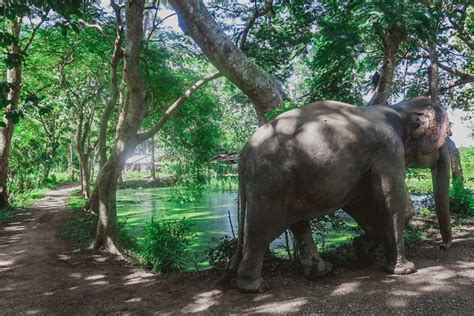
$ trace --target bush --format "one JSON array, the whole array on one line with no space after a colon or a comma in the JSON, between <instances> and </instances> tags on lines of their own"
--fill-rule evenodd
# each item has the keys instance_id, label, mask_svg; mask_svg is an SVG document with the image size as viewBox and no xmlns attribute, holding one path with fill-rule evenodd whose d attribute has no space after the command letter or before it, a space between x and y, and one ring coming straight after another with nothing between
<instances>
[{"instance_id":1,"label":"bush","mask_svg":"<svg viewBox=\"0 0 474 316\"><path fill-rule=\"evenodd\" d=\"M146 232L143 252L141 257L145 264L151 266L153 272L167 273L181 270L185 267L186 261L186 256L185 249L190 243L192 235L190 225L184 218L178 221L172 221L156 220L152 217L151 221L147 222L146 227Z\"/></svg>"},{"instance_id":2,"label":"bush","mask_svg":"<svg viewBox=\"0 0 474 316\"><path fill-rule=\"evenodd\" d=\"M433 215L433 211L429 208L427 207L423 207L419 209L418 214L423 217L427 217L431 215L432 213Z\"/></svg>"},{"instance_id":3,"label":"bush","mask_svg":"<svg viewBox=\"0 0 474 316\"><path fill-rule=\"evenodd\" d=\"M464 180L460 177L453 179L452 183L452 187L450 191L450 208L451 212L456 213L462 215L469 215L474 216L474 203L473 199L474 199L473 195L469 190L464 188L463 181Z\"/></svg>"},{"instance_id":4,"label":"bush","mask_svg":"<svg viewBox=\"0 0 474 316\"><path fill-rule=\"evenodd\" d=\"M336 213L315 218L315 219L311 220L311 228L313 235L315 238L315 242L323 249L325 248L327 236L330 231L333 230L336 232L340 232L344 229L348 229L348 227L344 220L342 213L338 212L334 212Z\"/></svg>"},{"instance_id":5,"label":"bush","mask_svg":"<svg viewBox=\"0 0 474 316\"><path fill-rule=\"evenodd\" d=\"M426 236L422 229L418 227L412 227L408 226L404 231L404 235L405 245L407 248L411 248L413 246L418 244L425 239L426 239Z\"/></svg>"},{"instance_id":6,"label":"bush","mask_svg":"<svg viewBox=\"0 0 474 316\"><path fill-rule=\"evenodd\" d=\"M237 238L232 238L225 236L217 241L217 246L208 249L207 253L209 260L210 266L218 268L223 268L231 259L235 252L237 244Z\"/></svg>"}]
</instances>

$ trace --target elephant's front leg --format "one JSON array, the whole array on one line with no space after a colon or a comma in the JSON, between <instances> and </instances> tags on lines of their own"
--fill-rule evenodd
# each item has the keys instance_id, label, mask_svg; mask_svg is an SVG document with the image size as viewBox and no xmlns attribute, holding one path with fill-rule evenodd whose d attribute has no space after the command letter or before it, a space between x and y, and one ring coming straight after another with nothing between
<instances>
[{"instance_id":1,"label":"elephant's front leg","mask_svg":"<svg viewBox=\"0 0 474 316\"><path fill-rule=\"evenodd\" d=\"M375 187L383 203L382 209L384 216L384 242L386 250L387 266L388 271L394 274L408 274L416 271L415 265L411 262L406 260L405 256L404 237L403 232L405 227L406 217L406 213L408 206L409 196L404 182L403 173L399 174L393 171L391 173L381 174L374 179Z\"/></svg>"},{"instance_id":2,"label":"elephant's front leg","mask_svg":"<svg viewBox=\"0 0 474 316\"><path fill-rule=\"evenodd\" d=\"M299 254L305 277L309 279L316 279L321 277L329 273L332 269L332 265L326 262L322 259L317 251L315 243L313 237L311 233L310 225L309 221L302 221L292 226L291 229L293 233L297 243Z\"/></svg>"}]
</instances>

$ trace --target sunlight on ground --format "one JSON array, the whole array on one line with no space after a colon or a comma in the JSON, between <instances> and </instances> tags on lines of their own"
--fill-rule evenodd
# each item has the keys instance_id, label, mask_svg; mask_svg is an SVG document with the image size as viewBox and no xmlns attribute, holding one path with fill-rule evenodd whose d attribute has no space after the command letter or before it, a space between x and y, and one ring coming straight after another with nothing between
<instances>
[{"instance_id":1,"label":"sunlight on ground","mask_svg":"<svg viewBox=\"0 0 474 316\"><path fill-rule=\"evenodd\" d=\"M270 303L246 310L245 313L290 313L290 312L294 313L300 311L301 307L303 307L307 302L307 298L297 298L289 300L281 300L277 302Z\"/></svg>"},{"instance_id":2,"label":"sunlight on ground","mask_svg":"<svg viewBox=\"0 0 474 316\"><path fill-rule=\"evenodd\" d=\"M213 291L204 292L197 295L193 297L193 302L184 307L181 312L187 313L191 313L202 312L207 310L211 307L218 304L220 299L222 295L222 291L218 290L211 290Z\"/></svg>"}]
</instances>

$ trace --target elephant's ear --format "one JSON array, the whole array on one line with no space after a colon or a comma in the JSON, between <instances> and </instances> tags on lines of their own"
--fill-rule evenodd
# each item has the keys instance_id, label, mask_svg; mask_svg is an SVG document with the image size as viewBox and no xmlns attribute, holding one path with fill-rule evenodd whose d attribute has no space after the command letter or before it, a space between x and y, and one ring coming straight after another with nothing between
<instances>
[{"instance_id":1,"label":"elephant's ear","mask_svg":"<svg viewBox=\"0 0 474 316\"><path fill-rule=\"evenodd\" d=\"M408 116L408 135L411 145L419 148L423 154L427 154L439 149L444 144L449 132L449 122L446 111L442 107L442 106L433 102L430 98L424 97L418 97L398 104Z\"/></svg>"}]
</instances>

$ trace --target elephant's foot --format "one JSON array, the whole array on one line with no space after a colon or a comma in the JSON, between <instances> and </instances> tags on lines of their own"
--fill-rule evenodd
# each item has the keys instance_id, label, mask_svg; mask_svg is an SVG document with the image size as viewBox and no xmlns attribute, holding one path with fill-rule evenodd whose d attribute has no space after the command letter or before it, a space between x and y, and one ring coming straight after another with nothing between
<instances>
[{"instance_id":1,"label":"elephant's foot","mask_svg":"<svg viewBox=\"0 0 474 316\"><path fill-rule=\"evenodd\" d=\"M394 264L390 264L386 267L389 272L393 274L399 275L410 274L416 272L416 268L414 264L414 263L411 262L406 260L401 260Z\"/></svg>"},{"instance_id":2,"label":"elephant's foot","mask_svg":"<svg viewBox=\"0 0 474 316\"><path fill-rule=\"evenodd\" d=\"M306 278L310 280L315 280L319 279L328 274L332 271L333 267L330 263L320 260L316 263L311 264L313 265L303 267L305 279Z\"/></svg>"},{"instance_id":3,"label":"elephant's foot","mask_svg":"<svg viewBox=\"0 0 474 316\"><path fill-rule=\"evenodd\" d=\"M258 279L252 280L238 279L237 281L238 289L239 287L240 292L250 294L262 293L268 289L263 283L263 279L264 278L260 277Z\"/></svg>"}]
</instances>

